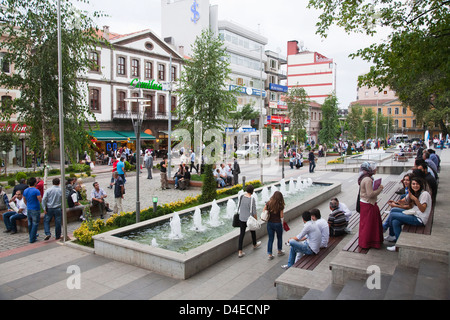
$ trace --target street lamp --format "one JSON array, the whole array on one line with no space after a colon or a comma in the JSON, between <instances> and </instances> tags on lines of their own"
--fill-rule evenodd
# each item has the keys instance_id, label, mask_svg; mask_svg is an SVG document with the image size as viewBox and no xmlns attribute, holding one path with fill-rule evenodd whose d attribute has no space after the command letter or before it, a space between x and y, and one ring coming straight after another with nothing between
<instances>
[{"instance_id":1,"label":"street lamp","mask_svg":"<svg viewBox=\"0 0 450 320\"><path fill-rule=\"evenodd\" d=\"M141 96L141 89L137 89L139 90L139 96L135 97L125 98L124 100L128 102L136 102L138 105L137 111L137 115L136 119L132 118L133 127L135 132L136 142L136 223L140 222L140 208L139 187L140 160L140 155L141 145L140 140L141 128L143 119L143 115L141 116L141 105L143 102L147 102L152 101Z\"/></svg>"},{"instance_id":2,"label":"street lamp","mask_svg":"<svg viewBox=\"0 0 450 320\"><path fill-rule=\"evenodd\" d=\"M366 148L367 138L367 124L370 122L367 120L362 121L364 122L365 130L365 139L364 144L365 142L365 146Z\"/></svg>"},{"instance_id":3,"label":"street lamp","mask_svg":"<svg viewBox=\"0 0 450 320\"><path fill-rule=\"evenodd\" d=\"M344 134L344 126L346 118L342 117L341 117L339 118L338 119L340 124L341 130L341 146L340 146L343 154L343 150Z\"/></svg>"}]
</instances>

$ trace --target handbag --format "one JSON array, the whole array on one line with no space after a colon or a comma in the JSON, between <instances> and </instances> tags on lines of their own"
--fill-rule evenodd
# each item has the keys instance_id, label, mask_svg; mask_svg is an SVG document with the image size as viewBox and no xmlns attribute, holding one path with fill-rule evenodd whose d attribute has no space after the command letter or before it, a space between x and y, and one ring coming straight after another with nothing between
<instances>
[{"instance_id":1,"label":"handbag","mask_svg":"<svg viewBox=\"0 0 450 320\"><path fill-rule=\"evenodd\" d=\"M240 213L235 213L233 217L232 226L235 227L240 227L239 214Z\"/></svg>"},{"instance_id":2,"label":"handbag","mask_svg":"<svg viewBox=\"0 0 450 320\"><path fill-rule=\"evenodd\" d=\"M284 220L283 222L283 228L285 231L289 231L290 229L290 228L286 222Z\"/></svg>"},{"instance_id":3,"label":"handbag","mask_svg":"<svg viewBox=\"0 0 450 320\"><path fill-rule=\"evenodd\" d=\"M254 231L260 229L261 227L261 223L252 216L250 216L247 221L247 227L248 227L250 231Z\"/></svg>"},{"instance_id":4,"label":"handbag","mask_svg":"<svg viewBox=\"0 0 450 320\"><path fill-rule=\"evenodd\" d=\"M269 210L263 210L261 214L261 220L265 222L267 222L269 220L270 216L269 212L267 211Z\"/></svg>"}]
</instances>

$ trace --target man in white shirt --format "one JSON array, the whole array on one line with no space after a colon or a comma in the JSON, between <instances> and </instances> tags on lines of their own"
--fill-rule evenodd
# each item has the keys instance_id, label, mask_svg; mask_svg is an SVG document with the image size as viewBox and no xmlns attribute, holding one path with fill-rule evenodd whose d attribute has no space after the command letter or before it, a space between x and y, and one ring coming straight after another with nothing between
<instances>
[{"instance_id":1,"label":"man in white shirt","mask_svg":"<svg viewBox=\"0 0 450 320\"><path fill-rule=\"evenodd\" d=\"M3 214L3 218L5 225L6 229L5 233L9 232L12 234L18 233L17 232L16 220L24 219L27 218L27 207L24 201L23 195L21 190L17 190L15 195L11 199L10 206L14 211L9 211Z\"/></svg>"},{"instance_id":2,"label":"man in white shirt","mask_svg":"<svg viewBox=\"0 0 450 320\"><path fill-rule=\"evenodd\" d=\"M289 239L288 241L291 248L289 257L288 264L280 266L284 269L288 269L294 264L296 259L297 253L301 253L303 257L303 255L311 255L316 254L319 252L322 240L322 235L319 228L315 222L311 220L311 213L308 211L304 211L302 215L303 221L305 224L300 234L295 237Z\"/></svg>"},{"instance_id":3,"label":"man in white shirt","mask_svg":"<svg viewBox=\"0 0 450 320\"><path fill-rule=\"evenodd\" d=\"M321 218L320 210L319 210L315 208L310 210L311 216L311 218L317 225L318 226L322 236L321 244L320 248L325 248L328 246L329 236L329 227L328 223L325 219Z\"/></svg>"}]
</instances>

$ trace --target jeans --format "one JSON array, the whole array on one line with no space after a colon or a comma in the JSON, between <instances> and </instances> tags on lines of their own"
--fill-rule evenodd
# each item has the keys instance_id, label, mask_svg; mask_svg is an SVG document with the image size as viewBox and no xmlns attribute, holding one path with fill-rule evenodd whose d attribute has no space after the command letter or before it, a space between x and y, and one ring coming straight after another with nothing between
<instances>
[{"instance_id":1,"label":"jeans","mask_svg":"<svg viewBox=\"0 0 450 320\"><path fill-rule=\"evenodd\" d=\"M61 234L61 230L62 212L61 208L47 208L47 213L44 217L44 230L46 235L49 236L51 235L50 228L50 222L54 216L55 222L55 236L57 239L60 238Z\"/></svg>"},{"instance_id":2,"label":"jeans","mask_svg":"<svg viewBox=\"0 0 450 320\"><path fill-rule=\"evenodd\" d=\"M309 172L312 173L313 173L316 166L314 159L313 161L310 161L309 168Z\"/></svg>"},{"instance_id":3,"label":"jeans","mask_svg":"<svg viewBox=\"0 0 450 320\"><path fill-rule=\"evenodd\" d=\"M307 241L299 241L291 240L289 241L290 247L290 251L288 263L288 267L290 267L294 264L296 259L297 253L299 253L303 255L310 255L315 254L310 248Z\"/></svg>"},{"instance_id":4,"label":"jeans","mask_svg":"<svg viewBox=\"0 0 450 320\"><path fill-rule=\"evenodd\" d=\"M37 232L40 220L40 210L28 210L27 214L28 218L28 223L29 239L30 243L34 243L36 240L37 236Z\"/></svg>"},{"instance_id":5,"label":"jeans","mask_svg":"<svg viewBox=\"0 0 450 320\"><path fill-rule=\"evenodd\" d=\"M238 250L241 251L242 251L243 245L243 241L245 234L247 226L247 223L242 221L238 221L240 222L240 233L238 246ZM250 231L253 245L256 245L256 232L254 231Z\"/></svg>"},{"instance_id":6,"label":"jeans","mask_svg":"<svg viewBox=\"0 0 450 320\"><path fill-rule=\"evenodd\" d=\"M279 252L282 250L282 244L283 246L282 240L282 236L283 230L281 221L280 223L268 222L267 225L268 238L267 253L272 256L272 250L275 233L277 234L277 248Z\"/></svg>"},{"instance_id":7,"label":"jeans","mask_svg":"<svg viewBox=\"0 0 450 320\"><path fill-rule=\"evenodd\" d=\"M6 230L10 230L14 232L17 232L16 220L23 219L27 218L27 216L21 213L17 213L14 211L11 211L3 213L3 219L5 224Z\"/></svg>"},{"instance_id":8,"label":"jeans","mask_svg":"<svg viewBox=\"0 0 450 320\"><path fill-rule=\"evenodd\" d=\"M414 226L423 226L423 224L416 216L412 215L406 215L401 212L392 212L391 210L390 216L392 216L391 219L391 226L389 229L389 235L393 236L395 235L397 241L402 229L402 225L406 224Z\"/></svg>"},{"instance_id":9,"label":"jeans","mask_svg":"<svg viewBox=\"0 0 450 320\"><path fill-rule=\"evenodd\" d=\"M392 228L392 221L393 213L401 213L406 209L402 209L397 207L393 207L390 212L388 217L383 224L383 232L384 232L389 229ZM391 234L392 237L395 234Z\"/></svg>"}]
</instances>

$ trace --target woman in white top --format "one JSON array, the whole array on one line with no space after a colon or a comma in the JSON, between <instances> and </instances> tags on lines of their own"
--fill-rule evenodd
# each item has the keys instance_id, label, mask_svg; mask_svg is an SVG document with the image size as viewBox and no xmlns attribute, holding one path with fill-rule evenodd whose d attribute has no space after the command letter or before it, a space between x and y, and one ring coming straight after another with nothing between
<instances>
[{"instance_id":1,"label":"woman in white top","mask_svg":"<svg viewBox=\"0 0 450 320\"><path fill-rule=\"evenodd\" d=\"M409 196L412 205L412 209L401 212L390 212L391 223L390 234L393 232L395 235L395 241L397 241L402 229L402 225L407 224L415 226L423 226L427 224L432 207L432 197L425 189L425 181L418 177L411 177L411 184ZM395 251L396 249L395 245L387 248L389 251Z\"/></svg>"}]
</instances>

